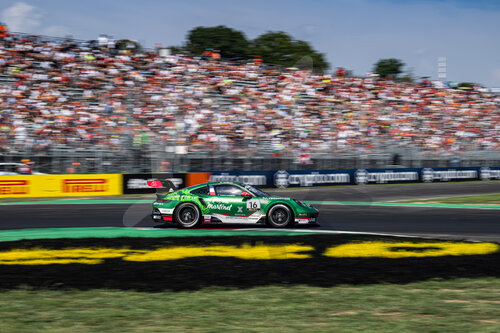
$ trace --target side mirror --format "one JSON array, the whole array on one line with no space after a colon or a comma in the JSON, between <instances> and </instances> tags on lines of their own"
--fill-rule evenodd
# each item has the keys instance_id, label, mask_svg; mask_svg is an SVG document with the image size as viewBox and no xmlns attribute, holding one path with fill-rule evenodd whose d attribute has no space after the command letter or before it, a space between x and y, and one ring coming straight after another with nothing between
<instances>
[{"instance_id":1,"label":"side mirror","mask_svg":"<svg viewBox=\"0 0 500 333\"><path fill-rule=\"evenodd\" d=\"M243 197L246 199L248 199L252 198L252 195L250 193L246 192L242 192L241 195Z\"/></svg>"}]
</instances>

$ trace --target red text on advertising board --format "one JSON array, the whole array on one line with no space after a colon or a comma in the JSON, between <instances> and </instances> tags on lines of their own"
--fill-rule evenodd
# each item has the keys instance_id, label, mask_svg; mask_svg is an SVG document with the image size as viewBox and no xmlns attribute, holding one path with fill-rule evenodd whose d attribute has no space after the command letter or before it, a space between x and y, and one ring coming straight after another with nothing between
<instances>
[{"instance_id":1,"label":"red text on advertising board","mask_svg":"<svg viewBox=\"0 0 500 333\"><path fill-rule=\"evenodd\" d=\"M106 192L109 190L109 186L107 183L107 179L63 179L63 188L62 192L67 193L77 193L98 192Z\"/></svg>"},{"instance_id":2,"label":"red text on advertising board","mask_svg":"<svg viewBox=\"0 0 500 333\"><path fill-rule=\"evenodd\" d=\"M28 194L29 192L29 184L28 180L0 180L0 195L14 194L15 195Z\"/></svg>"}]
</instances>

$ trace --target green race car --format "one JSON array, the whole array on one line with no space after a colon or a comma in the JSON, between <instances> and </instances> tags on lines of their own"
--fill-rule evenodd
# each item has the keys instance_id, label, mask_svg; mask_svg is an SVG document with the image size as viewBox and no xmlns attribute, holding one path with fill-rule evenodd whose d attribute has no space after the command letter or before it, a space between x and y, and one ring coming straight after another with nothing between
<instances>
[{"instance_id":1,"label":"green race car","mask_svg":"<svg viewBox=\"0 0 500 333\"><path fill-rule=\"evenodd\" d=\"M157 194L157 199L153 204L152 220L158 223L171 222L177 223L181 228L192 228L202 223L211 224L267 224L273 227L282 228L296 224L316 224L319 213L317 209L296 199L273 196L249 185L233 182L210 182L182 189L171 193ZM161 187L162 183L156 180L147 182L151 187Z\"/></svg>"}]
</instances>

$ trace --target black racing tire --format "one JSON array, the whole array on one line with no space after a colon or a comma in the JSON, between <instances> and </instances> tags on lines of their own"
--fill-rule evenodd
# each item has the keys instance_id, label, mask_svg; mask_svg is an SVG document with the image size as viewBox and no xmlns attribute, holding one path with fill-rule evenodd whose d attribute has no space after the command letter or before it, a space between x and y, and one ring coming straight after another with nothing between
<instances>
[{"instance_id":1,"label":"black racing tire","mask_svg":"<svg viewBox=\"0 0 500 333\"><path fill-rule=\"evenodd\" d=\"M276 204L269 209L267 216L267 221L269 225L275 228L284 228L293 224L294 220L294 216L293 213L289 207L283 204Z\"/></svg>"},{"instance_id":2,"label":"black racing tire","mask_svg":"<svg viewBox=\"0 0 500 333\"><path fill-rule=\"evenodd\" d=\"M174 221L182 228L193 228L200 224L202 217L200 209L196 205L192 203L186 202L188 203L183 203L176 208L174 212Z\"/></svg>"}]
</instances>

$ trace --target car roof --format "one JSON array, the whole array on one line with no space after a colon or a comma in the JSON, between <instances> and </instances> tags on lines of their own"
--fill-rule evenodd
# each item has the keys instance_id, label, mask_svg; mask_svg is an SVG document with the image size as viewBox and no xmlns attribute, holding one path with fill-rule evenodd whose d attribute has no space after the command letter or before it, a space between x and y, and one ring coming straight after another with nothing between
<instances>
[{"instance_id":1,"label":"car roof","mask_svg":"<svg viewBox=\"0 0 500 333\"><path fill-rule=\"evenodd\" d=\"M239 182L227 181L221 181L217 182L209 182L205 184L213 185L228 184L235 185L244 186L245 184Z\"/></svg>"},{"instance_id":2,"label":"car roof","mask_svg":"<svg viewBox=\"0 0 500 333\"><path fill-rule=\"evenodd\" d=\"M188 189L193 189L209 185L215 185L228 184L242 186L243 186L244 188L245 184L237 182L227 181L220 181L218 182L208 182L195 185L185 188Z\"/></svg>"}]
</instances>

